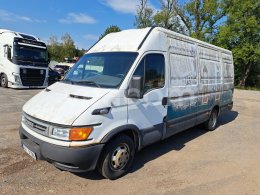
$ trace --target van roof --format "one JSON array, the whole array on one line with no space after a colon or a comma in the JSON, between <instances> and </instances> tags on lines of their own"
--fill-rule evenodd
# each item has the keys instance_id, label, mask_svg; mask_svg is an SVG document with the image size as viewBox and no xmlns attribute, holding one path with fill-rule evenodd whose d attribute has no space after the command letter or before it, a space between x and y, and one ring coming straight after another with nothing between
<instances>
[{"instance_id":1,"label":"van roof","mask_svg":"<svg viewBox=\"0 0 260 195\"><path fill-rule=\"evenodd\" d=\"M147 27L149 28L137 29L132 29L121 31L122 32L111 33L107 35L99 41L93 46L90 49L87 53L99 52L118 51L130 51L135 52L142 48L141 46L143 45L144 49L151 50L167 50L168 46L166 37L173 37L188 41L190 41L213 48L220 50L224 52L231 53L230 51L210 44L175 32L159 27ZM157 44L161 42L163 44Z\"/></svg>"},{"instance_id":2,"label":"van roof","mask_svg":"<svg viewBox=\"0 0 260 195\"><path fill-rule=\"evenodd\" d=\"M107 35L104 37L93 46L87 53L92 52L96 52L115 51L137 51L137 49L139 45L147 34L149 32L150 28L145 28L143 29L130 29L115 33L111 33Z\"/></svg>"}]
</instances>

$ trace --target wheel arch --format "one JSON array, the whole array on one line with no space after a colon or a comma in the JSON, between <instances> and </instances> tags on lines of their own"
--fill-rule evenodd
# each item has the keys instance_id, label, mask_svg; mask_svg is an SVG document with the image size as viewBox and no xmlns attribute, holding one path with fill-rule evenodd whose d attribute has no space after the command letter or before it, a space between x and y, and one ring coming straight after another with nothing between
<instances>
[{"instance_id":1,"label":"wheel arch","mask_svg":"<svg viewBox=\"0 0 260 195\"><path fill-rule=\"evenodd\" d=\"M140 134L139 129L137 126L133 125L125 125L116 128L112 130L102 138L101 143L105 143L104 144L108 142L117 136L121 134L124 134L128 136L132 139L133 139L135 145L135 149L138 150L140 149L141 145L141 138Z\"/></svg>"},{"instance_id":2,"label":"wheel arch","mask_svg":"<svg viewBox=\"0 0 260 195\"><path fill-rule=\"evenodd\" d=\"M220 111L220 107L217 103L216 105L214 105L211 111L211 112L216 109L219 117Z\"/></svg>"}]
</instances>

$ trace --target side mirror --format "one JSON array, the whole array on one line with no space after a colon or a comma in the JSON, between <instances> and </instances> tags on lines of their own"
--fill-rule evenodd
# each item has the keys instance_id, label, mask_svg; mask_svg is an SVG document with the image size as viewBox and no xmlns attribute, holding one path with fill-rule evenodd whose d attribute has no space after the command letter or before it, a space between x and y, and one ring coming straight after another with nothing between
<instances>
[{"instance_id":1,"label":"side mirror","mask_svg":"<svg viewBox=\"0 0 260 195\"><path fill-rule=\"evenodd\" d=\"M143 97L143 77L139 76L133 76L130 82L128 89L126 91L126 97L131 98L142 99Z\"/></svg>"}]
</instances>

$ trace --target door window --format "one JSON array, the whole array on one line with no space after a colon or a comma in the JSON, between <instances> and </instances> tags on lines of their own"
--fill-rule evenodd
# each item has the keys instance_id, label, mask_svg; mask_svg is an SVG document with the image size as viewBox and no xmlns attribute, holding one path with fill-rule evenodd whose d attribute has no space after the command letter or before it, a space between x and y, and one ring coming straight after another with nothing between
<instances>
[{"instance_id":1,"label":"door window","mask_svg":"<svg viewBox=\"0 0 260 195\"><path fill-rule=\"evenodd\" d=\"M144 93L145 93L154 89L161 88L164 86L165 80L165 64L164 55L160 54L147 54L142 60L135 71L134 76L142 76L144 79Z\"/></svg>"}]
</instances>

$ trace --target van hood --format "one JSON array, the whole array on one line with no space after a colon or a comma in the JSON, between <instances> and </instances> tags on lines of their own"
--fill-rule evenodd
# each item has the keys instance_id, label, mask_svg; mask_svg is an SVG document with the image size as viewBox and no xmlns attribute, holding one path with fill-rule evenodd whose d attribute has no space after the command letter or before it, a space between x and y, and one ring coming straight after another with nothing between
<instances>
[{"instance_id":1,"label":"van hood","mask_svg":"<svg viewBox=\"0 0 260 195\"><path fill-rule=\"evenodd\" d=\"M92 105L101 98L108 93L112 89L107 89L76 85L59 82L52 85L35 96L26 103L23 108L23 111L27 114L38 119L49 122L62 125L72 125L75 120L85 111Z\"/></svg>"}]
</instances>

